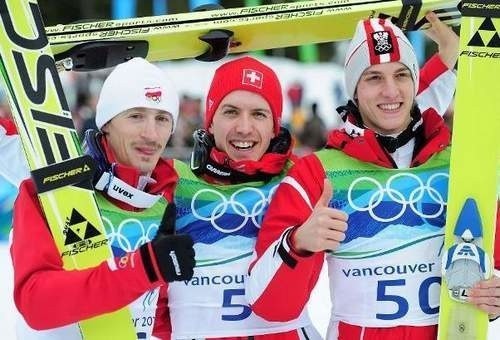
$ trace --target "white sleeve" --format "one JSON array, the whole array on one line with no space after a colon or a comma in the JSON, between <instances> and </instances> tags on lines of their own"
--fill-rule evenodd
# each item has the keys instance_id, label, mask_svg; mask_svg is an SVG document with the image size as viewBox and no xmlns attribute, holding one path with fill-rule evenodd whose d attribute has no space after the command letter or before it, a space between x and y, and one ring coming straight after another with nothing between
<instances>
[{"instance_id":1,"label":"white sleeve","mask_svg":"<svg viewBox=\"0 0 500 340\"><path fill-rule=\"evenodd\" d=\"M4 127L0 125L0 153L1 157L0 164L0 175L17 187L18 187L22 181L30 176L29 168L21 144L20 138L18 134L8 135Z\"/></svg>"},{"instance_id":2,"label":"white sleeve","mask_svg":"<svg viewBox=\"0 0 500 340\"><path fill-rule=\"evenodd\" d=\"M440 116L443 116L453 100L456 84L456 76L455 71L448 70L436 78L427 88L420 92L416 99L420 110L423 112L432 107L437 111Z\"/></svg>"}]
</instances>

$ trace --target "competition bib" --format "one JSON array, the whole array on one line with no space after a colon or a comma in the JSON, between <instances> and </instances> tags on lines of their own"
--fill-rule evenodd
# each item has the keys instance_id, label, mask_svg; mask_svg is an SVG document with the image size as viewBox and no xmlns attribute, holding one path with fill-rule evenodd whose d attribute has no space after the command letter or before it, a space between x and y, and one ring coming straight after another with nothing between
<instances>
[{"instance_id":1,"label":"competition bib","mask_svg":"<svg viewBox=\"0 0 500 340\"><path fill-rule=\"evenodd\" d=\"M108 238L108 243L111 247L114 257L121 257L120 261L128 261L129 257L123 256L127 253L135 251L142 245L152 240L156 234L167 203L163 197L156 203L152 207L139 212L129 211L122 210L113 205L98 193L97 199L106 233ZM145 293L128 306L132 315L132 322L137 332L138 339L147 339L151 338L154 324L160 288L157 288Z\"/></svg>"},{"instance_id":2,"label":"competition bib","mask_svg":"<svg viewBox=\"0 0 500 340\"><path fill-rule=\"evenodd\" d=\"M259 182L240 185L211 185L179 169L180 178L175 197L178 213L176 227L177 233L187 233L193 237L196 256L196 265L193 278L189 281L169 283L169 304L174 339L182 339L233 336L246 336L280 332L302 327L308 323L300 324L296 322L282 323L266 322L252 312L245 298L245 279L262 219L271 198L279 182L279 178L267 183Z\"/></svg>"},{"instance_id":3,"label":"competition bib","mask_svg":"<svg viewBox=\"0 0 500 340\"><path fill-rule=\"evenodd\" d=\"M448 162L449 152L445 151L434 157L424 166L406 169L388 169L373 165L365 164L339 154L330 159L323 159L320 152L321 162L332 162L325 168L336 169L326 174L333 183L336 192L329 206L344 210L349 216L346 238L335 252L328 254L327 259L331 281L331 291L334 310L333 321L343 321L351 324L372 327L386 327L398 325L429 325L437 323L441 277L440 272L448 187Z\"/></svg>"}]
</instances>

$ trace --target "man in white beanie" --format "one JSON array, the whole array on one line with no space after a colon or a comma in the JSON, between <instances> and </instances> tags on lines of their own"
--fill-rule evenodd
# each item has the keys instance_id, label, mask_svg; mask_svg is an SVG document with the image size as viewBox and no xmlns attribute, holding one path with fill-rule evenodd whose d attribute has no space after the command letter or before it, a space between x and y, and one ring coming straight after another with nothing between
<instances>
[{"instance_id":1,"label":"man in white beanie","mask_svg":"<svg viewBox=\"0 0 500 340\"><path fill-rule=\"evenodd\" d=\"M140 58L135 58L116 67L103 84L96 111L96 123L100 131L87 131L85 139L85 150L98 163L98 171L94 181L98 206L101 212L110 247L114 256L94 267L69 271L63 269L60 252L56 248L38 201L33 181L28 179L22 182L14 208L12 256L14 268L14 301L24 320L18 327L18 337L24 339L81 339L78 322L123 308L128 307L132 315L132 322L140 339L169 338L170 326L168 319L159 318L155 319L156 315L166 315L166 304L156 303L165 295L168 282L188 280L192 277L194 264L193 241L189 235L172 235L175 225L175 205L171 203L174 189L178 179L171 160L162 160L161 155L175 127L179 105L177 92L161 69ZM104 325L108 328L122 325Z\"/></svg>"},{"instance_id":2,"label":"man in white beanie","mask_svg":"<svg viewBox=\"0 0 500 340\"><path fill-rule=\"evenodd\" d=\"M429 73L447 73L457 59L458 37L432 13L426 16L432 26L431 33L438 43L439 51L420 73L413 48L401 30L388 20L374 19L359 22L347 53L345 67L345 86L351 101L339 109L344 125L329 134L326 149L299 160L284 179L273 197L260 231L256 247L258 259L251 269L247 290L254 312L267 320L282 321L296 318L305 306L316 283L325 259L328 265L332 310L327 339L400 340L436 340L441 276L440 271L448 185L450 132L436 109L428 106L425 80ZM481 288L470 289L474 303L494 317L500 314L499 279L483 281Z\"/></svg>"}]
</instances>

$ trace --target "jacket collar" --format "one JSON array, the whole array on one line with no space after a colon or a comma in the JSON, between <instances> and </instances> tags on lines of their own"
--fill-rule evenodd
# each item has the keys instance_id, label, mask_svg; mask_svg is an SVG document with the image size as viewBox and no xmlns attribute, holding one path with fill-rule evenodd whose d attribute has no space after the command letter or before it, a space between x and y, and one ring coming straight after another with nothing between
<instances>
[{"instance_id":1,"label":"jacket collar","mask_svg":"<svg viewBox=\"0 0 500 340\"><path fill-rule=\"evenodd\" d=\"M139 170L135 168L118 163L113 152L109 146L105 137L103 137L101 143L103 149L110 164L113 164L113 171L114 175L131 186L135 188L143 187L142 190L150 194L156 195L160 194L164 196L168 201L172 200L174 188L178 180L178 176L174 168L173 161L160 158L145 186L141 185L144 180ZM114 203L127 210L136 209L125 203L112 199L111 199Z\"/></svg>"},{"instance_id":2,"label":"jacket collar","mask_svg":"<svg viewBox=\"0 0 500 340\"><path fill-rule=\"evenodd\" d=\"M361 128L355 124L348 118L341 127L330 132L328 136L326 147L341 150L346 154L362 161L371 163L388 168L395 168L396 166L389 154L382 146L377 139L374 131L367 128ZM417 166L427 161L432 155L445 149L450 143L450 132L443 119L434 109L431 108L422 113L423 125L423 143L416 143L417 147L412 160L411 166Z\"/></svg>"}]
</instances>

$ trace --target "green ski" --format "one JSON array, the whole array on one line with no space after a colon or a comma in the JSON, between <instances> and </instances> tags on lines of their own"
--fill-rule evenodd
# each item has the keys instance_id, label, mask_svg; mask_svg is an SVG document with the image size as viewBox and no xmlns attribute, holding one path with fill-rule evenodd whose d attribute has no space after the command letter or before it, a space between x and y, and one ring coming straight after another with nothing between
<instances>
[{"instance_id":1,"label":"green ski","mask_svg":"<svg viewBox=\"0 0 500 340\"><path fill-rule=\"evenodd\" d=\"M392 18L401 28L414 30L426 27L425 13L431 10L435 11L442 20L449 24L458 24L460 15L457 6L459 0L315 0L241 8L225 9L151 17L60 25L45 28L56 60L63 60L66 68L84 71L112 66L136 56L144 57L151 61L196 57L200 60L210 61L219 59L230 53L234 53L307 44L342 40L350 38L358 20L370 17Z\"/></svg>"},{"instance_id":2,"label":"green ski","mask_svg":"<svg viewBox=\"0 0 500 340\"><path fill-rule=\"evenodd\" d=\"M499 130L500 130L500 106L493 104L500 91L498 77L500 70L500 3L496 0L465 0L462 5L462 16L460 35L460 49L458 65L458 77L453 130L446 228L444 249L448 251L443 258L444 279L441 294L441 304L439 322L439 339L486 340L488 332L488 317L486 313L465 302L468 288L479 280L490 278L495 230L498 179L497 174L500 156Z\"/></svg>"},{"instance_id":3,"label":"green ski","mask_svg":"<svg viewBox=\"0 0 500 340\"><path fill-rule=\"evenodd\" d=\"M92 158L81 155L81 149L48 42L45 34L40 12L36 1L20 0L1 0L0 5L0 69L8 95L11 108L38 193L39 200L66 270L80 269L96 265L112 256L91 185L93 170ZM79 322L83 339L136 339L135 329L132 324L130 311L125 308L115 312ZM83 222L85 227L78 228Z\"/></svg>"}]
</instances>

